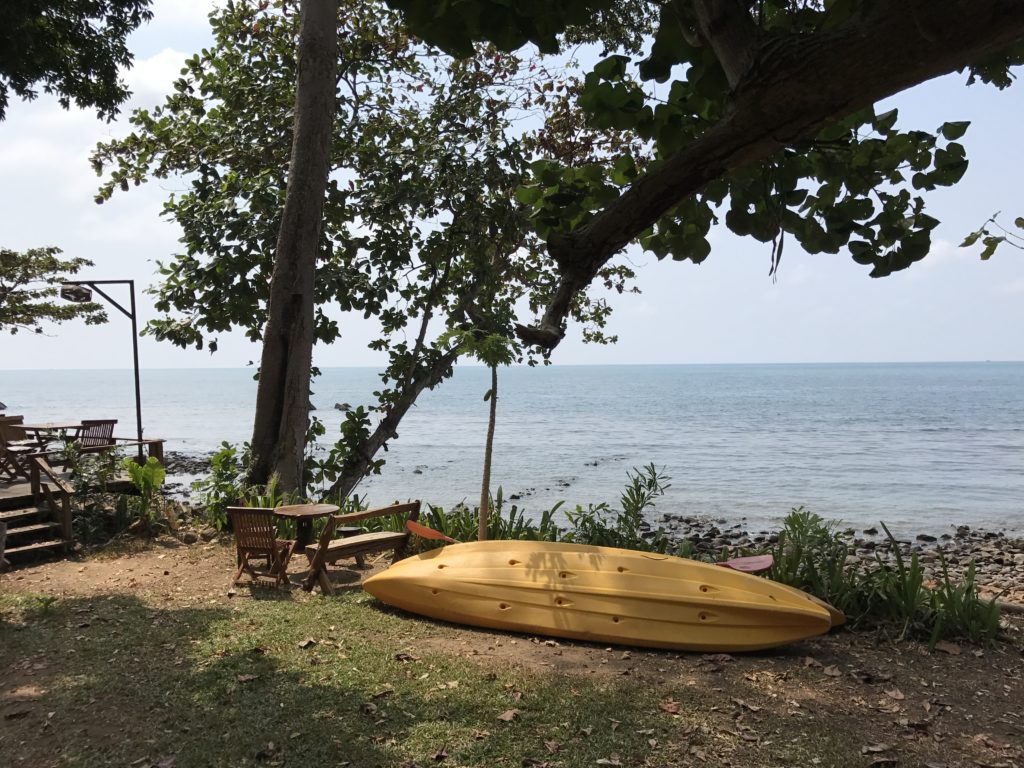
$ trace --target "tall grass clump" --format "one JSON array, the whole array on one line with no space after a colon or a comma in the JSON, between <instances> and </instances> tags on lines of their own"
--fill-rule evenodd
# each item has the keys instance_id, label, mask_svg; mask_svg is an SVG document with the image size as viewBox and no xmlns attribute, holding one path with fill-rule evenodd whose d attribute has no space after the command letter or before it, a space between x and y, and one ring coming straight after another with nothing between
<instances>
[{"instance_id":1,"label":"tall grass clump","mask_svg":"<svg viewBox=\"0 0 1024 768\"><path fill-rule=\"evenodd\" d=\"M904 556L899 543L883 523L892 553L892 562L887 562L876 552L873 564L866 564L854 556L853 548L836 529L836 525L801 507L788 514L772 552L775 562L768 576L772 579L806 591L830 603L845 614L850 626L887 626L894 629L899 639L914 637L927 640L933 648L939 640L962 638L976 643L993 640L1000 632L998 603L994 600L984 601L978 594L974 565L970 565L962 581L954 583L950 578L944 558L940 558L942 574L935 582L929 580L916 552Z\"/></svg>"}]
</instances>

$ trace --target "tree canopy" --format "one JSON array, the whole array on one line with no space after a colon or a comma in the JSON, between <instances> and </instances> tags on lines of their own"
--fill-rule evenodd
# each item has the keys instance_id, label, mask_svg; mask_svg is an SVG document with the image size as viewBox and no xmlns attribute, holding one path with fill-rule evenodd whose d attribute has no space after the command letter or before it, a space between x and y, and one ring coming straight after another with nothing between
<instances>
[{"instance_id":1,"label":"tree canopy","mask_svg":"<svg viewBox=\"0 0 1024 768\"><path fill-rule=\"evenodd\" d=\"M62 283L84 267L93 266L93 262L83 258L60 259L60 248L47 247L18 252L8 249L0 249L0 330L15 334L20 331L43 333L45 323L59 323L82 317L88 325L106 322L107 317L101 306L95 302L71 303L56 300Z\"/></svg>"},{"instance_id":2,"label":"tree canopy","mask_svg":"<svg viewBox=\"0 0 1024 768\"><path fill-rule=\"evenodd\" d=\"M40 85L45 93L56 94L61 104L66 110L73 101L79 107L96 109L101 118L112 119L130 94L119 73L119 67L130 67L133 57L127 46L127 36L151 17L150 0L5 0L0 5L0 121L5 118L11 92L23 100L35 99Z\"/></svg>"},{"instance_id":3,"label":"tree canopy","mask_svg":"<svg viewBox=\"0 0 1024 768\"><path fill-rule=\"evenodd\" d=\"M633 134L653 147L654 161L640 168L630 158L609 156L592 165L543 159L532 166L533 179L519 193L560 272L540 322L517 329L522 340L550 349L562 339L572 299L594 281L598 271L627 244L636 243L658 256L699 263L710 255L709 230L722 219L732 232L771 244L771 271L777 268L789 238L811 253L847 253L879 278L908 267L928 254L937 220L926 213L923 192L958 182L967 168L966 150L959 141L969 124L954 119L928 130L899 128L897 110L876 111L875 103L917 83L961 70L969 85L979 81L1005 89L1013 79L1011 68L1024 62L1024 4L1010 0L934 0L671 0L646 5L659 13L658 29L649 48L641 54L625 51L604 57L587 76L578 100L593 127ZM440 6L428 0L389 0L403 15L412 32L456 55L468 55L474 41L487 40L510 51L530 42L552 51L576 23L622 9L614 0L455 0Z\"/></svg>"},{"instance_id":4,"label":"tree canopy","mask_svg":"<svg viewBox=\"0 0 1024 768\"><path fill-rule=\"evenodd\" d=\"M317 343L330 344L345 331L337 317L351 311L376 320L381 332L371 344L390 359L375 401L347 412L339 440L316 473L344 493L365 473L381 466L375 454L396 436L398 424L419 393L446 378L461 352L435 340L446 329L476 326L511 337L517 301L543 305L555 284L553 264L544 257L515 191L526 179L528 161L542 147L547 156L589 158L606 151L633 155L629 142L585 128L570 106L568 81L558 84L542 63L482 47L471 60L451 60L407 35L396 15L380 3L343 2L338 24L339 58L337 110L315 274L313 332ZM168 199L163 211L183 228L182 251L160 264L155 306L162 315L149 324L148 332L177 344L216 349L218 333L240 326L253 341L263 337L289 161L288 151L295 99L297 20L287 5L248 0L227 6L211 15L215 44L190 58L164 105L132 114L133 133L98 147L93 158L97 171L106 175L98 201L151 178L182 177L188 186ZM580 294L570 310L594 341L601 341L609 309L603 297ZM629 290L630 266L619 264L602 269L599 289ZM512 123L537 114L551 116L544 130L519 136ZM314 423L312 437L322 436L324 426Z\"/></svg>"}]
</instances>

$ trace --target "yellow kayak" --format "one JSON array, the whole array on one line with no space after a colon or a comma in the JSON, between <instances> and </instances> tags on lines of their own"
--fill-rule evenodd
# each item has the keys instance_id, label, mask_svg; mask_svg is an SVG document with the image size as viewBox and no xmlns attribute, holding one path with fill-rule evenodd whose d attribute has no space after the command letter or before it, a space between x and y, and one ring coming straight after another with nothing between
<instances>
[{"instance_id":1,"label":"yellow kayak","mask_svg":"<svg viewBox=\"0 0 1024 768\"><path fill-rule=\"evenodd\" d=\"M451 545L400 561L366 580L363 589L387 604L436 619L483 627L600 642L707 652L750 651L774 647L826 632L843 618L837 610L803 592L766 579L691 560L647 552L562 543L523 541L487 541Z\"/></svg>"}]
</instances>

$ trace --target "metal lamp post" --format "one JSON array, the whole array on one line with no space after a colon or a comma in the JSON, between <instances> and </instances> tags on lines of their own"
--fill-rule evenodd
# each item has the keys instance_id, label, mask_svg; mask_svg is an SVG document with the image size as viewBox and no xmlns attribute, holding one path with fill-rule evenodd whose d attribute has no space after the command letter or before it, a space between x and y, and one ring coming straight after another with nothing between
<instances>
[{"instance_id":1,"label":"metal lamp post","mask_svg":"<svg viewBox=\"0 0 1024 768\"><path fill-rule=\"evenodd\" d=\"M66 281L62 286L60 294L63 299L77 303L86 303L92 300L92 291L96 292L128 318L131 322L134 375L138 456L141 463L143 456L143 432L141 414L140 374L138 348L135 293L133 280L89 280L85 281ZM129 286L130 302L130 310L126 310L123 306L110 296L99 285L125 284Z\"/></svg>"}]
</instances>

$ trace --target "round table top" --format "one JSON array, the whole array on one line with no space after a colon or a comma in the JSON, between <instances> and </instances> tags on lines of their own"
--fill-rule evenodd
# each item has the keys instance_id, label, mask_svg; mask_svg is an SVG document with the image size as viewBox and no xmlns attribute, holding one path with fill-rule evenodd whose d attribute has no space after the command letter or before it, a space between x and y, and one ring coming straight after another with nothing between
<instances>
[{"instance_id":1,"label":"round table top","mask_svg":"<svg viewBox=\"0 0 1024 768\"><path fill-rule=\"evenodd\" d=\"M274 508L274 514L285 517L297 519L323 517L339 511L340 507L336 505L319 503L315 504L301 504L287 505Z\"/></svg>"}]
</instances>

